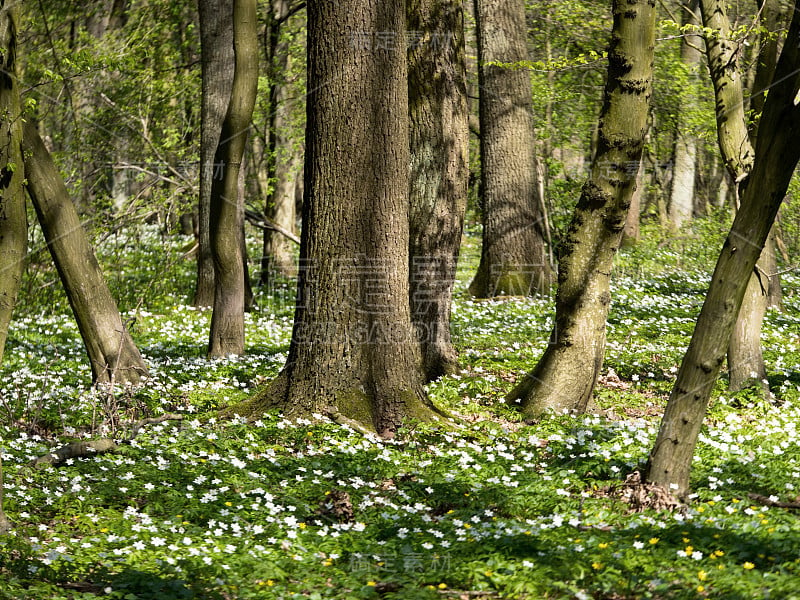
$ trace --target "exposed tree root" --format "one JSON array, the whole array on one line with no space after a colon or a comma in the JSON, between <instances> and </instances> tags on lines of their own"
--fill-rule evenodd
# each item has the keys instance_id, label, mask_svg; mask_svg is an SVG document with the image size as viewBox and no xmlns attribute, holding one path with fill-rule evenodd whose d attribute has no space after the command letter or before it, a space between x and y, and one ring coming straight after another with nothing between
<instances>
[{"instance_id":1,"label":"exposed tree root","mask_svg":"<svg viewBox=\"0 0 800 600\"><path fill-rule=\"evenodd\" d=\"M659 485L642 482L641 472L635 471L627 476L622 484L608 488L607 492L609 496L616 497L628 504L633 512L641 512L647 509L652 509L658 511L672 511L681 510L685 506L665 488Z\"/></svg>"},{"instance_id":2,"label":"exposed tree root","mask_svg":"<svg viewBox=\"0 0 800 600\"><path fill-rule=\"evenodd\" d=\"M184 415L168 413L158 417L142 419L130 425L130 435L119 442L109 438L102 438L93 440L74 442L63 446L54 451L39 457L29 463L29 467L42 468L49 466L59 466L69 459L88 457L115 451L120 445L132 441L140 431L142 427L167 421L183 421Z\"/></svg>"}]
</instances>

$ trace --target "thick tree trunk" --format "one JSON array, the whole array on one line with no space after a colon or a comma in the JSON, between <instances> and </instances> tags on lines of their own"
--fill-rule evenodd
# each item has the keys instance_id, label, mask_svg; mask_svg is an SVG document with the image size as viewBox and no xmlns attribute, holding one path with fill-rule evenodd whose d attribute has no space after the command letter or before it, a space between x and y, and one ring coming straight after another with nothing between
<instances>
[{"instance_id":1,"label":"thick tree trunk","mask_svg":"<svg viewBox=\"0 0 800 600\"><path fill-rule=\"evenodd\" d=\"M479 297L490 297L502 295L527 295L546 292L551 287L550 270L544 243L541 205L537 175L530 77L526 69L491 64L499 62L511 65L528 59L524 0L475 0L478 48L481 175L480 197L482 206L483 236L481 260L475 277L470 286L470 293Z\"/></svg>"},{"instance_id":2,"label":"thick tree trunk","mask_svg":"<svg viewBox=\"0 0 800 600\"><path fill-rule=\"evenodd\" d=\"M590 177L584 186L564 243L560 264L556 302L556 319L549 346L533 371L522 379L508 396L508 401L519 406L527 416L536 417L548 409L584 411L590 399L603 361L606 321L611 301L609 281L615 255L620 245L645 138L652 85L652 69L656 12L652 0L616 0L604 103L600 118L598 146Z\"/></svg>"},{"instance_id":3,"label":"thick tree trunk","mask_svg":"<svg viewBox=\"0 0 800 600\"><path fill-rule=\"evenodd\" d=\"M22 144L28 191L34 206L48 246L71 306L90 360L94 382L137 383L147 374L147 368L122 319L116 304L106 284L100 267L83 229L76 209L71 200L61 177L42 141L35 125L29 122L24 125Z\"/></svg>"},{"instance_id":4,"label":"thick tree trunk","mask_svg":"<svg viewBox=\"0 0 800 600\"><path fill-rule=\"evenodd\" d=\"M214 160L220 171L212 180L210 216L211 228L211 245L215 271L215 292L208 353L212 356L242 354L244 350L245 273L243 252L244 212L243 198L239 188L239 172L255 103L258 77L257 17L256 0L234 0L233 7L234 49L235 66L230 98Z\"/></svg>"},{"instance_id":5,"label":"thick tree trunk","mask_svg":"<svg viewBox=\"0 0 800 600\"><path fill-rule=\"evenodd\" d=\"M18 15L18 3L8 0L0 0L0 363L3 357L8 328L16 301L22 275L27 244L27 221L23 187L24 174L22 154L20 149L21 127L20 99L17 83L16 47Z\"/></svg>"},{"instance_id":6,"label":"thick tree trunk","mask_svg":"<svg viewBox=\"0 0 800 600\"><path fill-rule=\"evenodd\" d=\"M706 298L664 414L658 436L650 454L647 471L648 481L676 490L679 495L687 493L694 449L704 418L710 396L724 358L737 315L751 276L800 156L800 146L796 143L800 132L800 107L795 103L800 87L800 51L796 42L800 33L800 0L795 5L794 15L762 115L754 165L743 192L741 205L717 263Z\"/></svg>"},{"instance_id":7,"label":"thick tree trunk","mask_svg":"<svg viewBox=\"0 0 800 600\"><path fill-rule=\"evenodd\" d=\"M233 0L198 0L201 43L201 68L202 76L200 167L198 215L198 238L197 277L194 301L195 307L211 307L214 300L214 268L210 236L210 204L213 179L220 176L219 166L215 162L215 155L219 141L222 124L229 101L233 75L234 54L233 47Z\"/></svg>"},{"instance_id":8,"label":"thick tree trunk","mask_svg":"<svg viewBox=\"0 0 800 600\"><path fill-rule=\"evenodd\" d=\"M409 67L408 82L411 160L409 197L410 207L410 289L411 317L420 340L425 378L430 381L457 369L457 356L450 337L450 308L463 227L468 181L468 115L462 3L437 0L412 0L407 5L409 40Z\"/></svg>"},{"instance_id":9,"label":"thick tree trunk","mask_svg":"<svg viewBox=\"0 0 800 600\"><path fill-rule=\"evenodd\" d=\"M671 226L676 230L693 217L695 197L695 179L697 159L697 135L691 129L691 121L697 108L697 75L701 60L702 37L689 31L686 33L681 46L681 62L686 71L685 88L681 96L681 104L674 150L674 168L669 206L669 218ZM684 25L698 26L699 22L696 16L697 4L695 0L684 13Z\"/></svg>"},{"instance_id":10,"label":"thick tree trunk","mask_svg":"<svg viewBox=\"0 0 800 600\"><path fill-rule=\"evenodd\" d=\"M409 305L408 230L409 153L406 54L404 45L405 5L391 0L312 0L307 4L309 81L327 82L311 91L307 105L305 192L298 297L293 335L286 366L275 382L254 398L248 409L254 412L276 403L288 414L336 413L390 436L406 417L432 419L435 412L424 396L420 354L412 328Z\"/></svg>"}]
</instances>

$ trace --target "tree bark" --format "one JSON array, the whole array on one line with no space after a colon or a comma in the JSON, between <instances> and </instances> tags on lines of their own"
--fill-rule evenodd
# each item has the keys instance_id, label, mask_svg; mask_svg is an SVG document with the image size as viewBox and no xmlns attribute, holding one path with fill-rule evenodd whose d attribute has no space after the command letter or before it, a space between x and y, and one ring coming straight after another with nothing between
<instances>
[{"instance_id":1,"label":"tree bark","mask_svg":"<svg viewBox=\"0 0 800 600\"><path fill-rule=\"evenodd\" d=\"M692 218L695 199L695 175L697 160L697 135L691 129L691 120L698 104L697 91L697 75L702 56L700 49L703 43L701 36L689 30L685 35L681 47L681 62L686 71L685 89L681 96L681 103L674 149L674 171L670 195L669 212L670 225L676 230ZM697 26L699 21L695 12L698 8L696 0L684 12L683 25Z\"/></svg>"},{"instance_id":2,"label":"tree bark","mask_svg":"<svg viewBox=\"0 0 800 600\"><path fill-rule=\"evenodd\" d=\"M211 230L210 235L215 274L215 292L208 354L213 356L244 353L244 318L245 298L243 245L244 225L244 207L239 188L239 172L255 103L258 78L257 15L255 0L233 0L234 53L235 65L230 98L214 160L220 171L212 180L210 214Z\"/></svg>"},{"instance_id":3,"label":"tree bark","mask_svg":"<svg viewBox=\"0 0 800 600\"><path fill-rule=\"evenodd\" d=\"M584 411L591 397L603 360L606 320L611 301L609 281L615 255L620 245L644 145L652 86L652 69L656 12L652 0L616 0L613 5L614 18L604 102L600 117L597 153L593 161L590 177L584 186L563 245L556 298L556 319L549 346L533 371L524 377L506 398L530 417L538 417L547 409Z\"/></svg>"},{"instance_id":4,"label":"tree bark","mask_svg":"<svg viewBox=\"0 0 800 600\"><path fill-rule=\"evenodd\" d=\"M409 305L409 226L408 222L409 142L404 4L388 0L312 0L308 4L308 81L327 83L310 91L307 104L305 188L300 270L294 328L287 363L279 377L242 409L254 413L276 404L288 415L333 414L356 421L389 436L409 417L430 420L435 413L424 395L419 347L413 333Z\"/></svg>"},{"instance_id":5,"label":"tree bark","mask_svg":"<svg viewBox=\"0 0 800 600\"><path fill-rule=\"evenodd\" d=\"M551 284L551 275L544 243L541 206L544 199L539 197L530 78L527 69L512 66L528 59L524 0L475 0L478 51L481 175L480 192L483 227L483 238L481 258L477 273L469 289L473 296L526 295L548 292Z\"/></svg>"},{"instance_id":6,"label":"tree bark","mask_svg":"<svg viewBox=\"0 0 800 600\"><path fill-rule=\"evenodd\" d=\"M80 331L92 369L93 381L137 384L148 371L139 351L126 328L81 224L77 211L71 200L61 177L33 123L29 122L24 125L22 144L28 191L37 214L47 245L55 264Z\"/></svg>"},{"instance_id":7,"label":"tree bark","mask_svg":"<svg viewBox=\"0 0 800 600\"><path fill-rule=\"evenodd\" d=\"M649 458L647 469L647 480L672 489L684 496L690 489L689 479L694 450L712 390L722 364L738 312L751 276L800 156L800 146L796 143L800 130L800 108L795 102L800 86L800 51L796 42L800 33L800 0L795 3L794 15L762 115L753 168L744 189L740 208L720 254L705 301L663 417L659 433Z\"/></svg>"},{"instance_id":8,"label":"tree bark","mask_svg":"<svg viewBox=\"0 0 800 600\"><path fill-rule=\"evenodd\" d=\"M21 128L21 113L17 77L16 49L18 14L17 3L9 0L0 0L0 274L0 362L2 362L7 335L21 280L27 244L27 220L23 188L24 173L22 156L20 148Z\"/></svg>"},{"instance_id":9,"label":"tree bark","mask_svg":"<svg viewBox=\"0 0 800 600\"><path fill-rule=\"evenodd\" d=\"M741 73L738 66L736 41L730 39L730 25L723 0L701 0L704 25L713 30L706 38L709 67L716 95L718 138L723 161L735 182L738 201L752 166L754 157L753 143L758 130L754 120L749 127L745 115ZM747 288L748 297L742 304L731 338L728 351L729 387L734 392L753 384L766 388L766 371L761 346L760 335L767 306L771 279L774 275L774 247L767 244ZM766 81L771 81L775 66L775 57L760 53L754 84L764 88ZM763 25L775 27L777 8L770 2L762 12ZM760 111L763 106L763 94L756 93L752 109ZM763 51L769 52L769 41Z\"/></svg>"},{"instance_id":10,"label":"tree bark","mask_svg":"<svg viewBox=\"0 0 800 600\"><path fill-rule=\"evenodd\" d=\"M267 220L276 224L291 233L295 233L295 185L302 159L296 149L292 147L292 140L288 132L291 122L287 76L291 67L291 59L288 44L282 37L283 26L292 8L287 0L273 0L269 26L266 32L267 39L266 50L270 81L269 96L269 110L266 157L267 171L266 176L267 190L264 211ZM261 260L260 284L269 286L275 275L290 277L297 275L297 266L291 241L283 235L271 229L263 229L263 253Z\"/></svg>"},{"instance_id":11,"label":"tree bark","mask_svg":"<svg viewBox=\"0 0 800 600\"><path fill-rule=\"evenodd\" d=\"M450 310L466 207L468 176L468 111L466 89L463 13L461 2L448 2L441 0L411 0L407 5L409 40L408 56L409 64L408 84L411 158L409 198L410 208L410 289L411 317L420 340L425 378L429 381L457 370L457 356L450 337Z\"/></svg>"},{"instance_id":12,"label":"tree bark","mask_svg":"<svg viewBox=\"0 0 800 600\"><path fill-rule=\"evenodd\" d=\"M214 299L214 268L210 235L210 213L211 191L214 177L219 175L219 166L215 162L215 155L219 141L222 124L228 104L233 77L234 52L233 47L233 0L198 0L201 43L201 67L202 85L201 108L200 178L199 185L197 278L194 301L195 307L212 307Z\"/></svg>"}]
</instances>

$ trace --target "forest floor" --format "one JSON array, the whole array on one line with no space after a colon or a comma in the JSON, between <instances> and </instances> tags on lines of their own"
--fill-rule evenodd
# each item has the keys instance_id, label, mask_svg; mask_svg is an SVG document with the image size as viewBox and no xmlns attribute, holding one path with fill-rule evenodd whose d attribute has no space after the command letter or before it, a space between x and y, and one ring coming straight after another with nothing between
<instances>
[{"instance_id":1,"label":"forest floor","mask_svg":"<svg viewBox=\"0 0 800 600\"><path fill-rule=\"evenodd\" d=\"M550 298L471 301L465 292L476 242L469 242L453 310L453 331L464 370L427 386L433 402L457 416L455 427L441 428L411 422L393 441L365 435L320 417L292 422L272 413L253 423L214 418L214 410L243 399L276 374L286 358L293 310L290 281L262 292L257 310L247 315L247 355L222 359L205 359L210 313L188 307L193 263L180 257L188 241L146 230L109 237L101 247L103 263L152 373L143 389L93 389L78 330L44 260L34 255L0 370L0 427L7 515L13 524L12 534L0 537L0 599L359 598L515 598L642 599L649 598L800 599L800 275L795 271L784 274L784 308L768 312L763 337L771 396L752 390L728 394L724 374L718 383L696 453L689 502L672 511L637 510L625 501L625 478L644 464L703 297L716 247L702 240L678 247L647 242L623 254L615 277L605 365L591 415L554 415L527 425L502 400L514 381L533 366L546 344L553 317ZM74 440L128 436L133 421L176 412L184 418L147 425L113 453L67 460L58 467L31 468L28 462Z\"/></svg>"}]
</instances>

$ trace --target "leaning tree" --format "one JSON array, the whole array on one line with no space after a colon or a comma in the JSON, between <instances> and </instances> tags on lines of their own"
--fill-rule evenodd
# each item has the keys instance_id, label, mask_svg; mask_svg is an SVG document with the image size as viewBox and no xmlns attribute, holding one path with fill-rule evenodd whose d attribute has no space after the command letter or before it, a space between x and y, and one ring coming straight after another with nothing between
<instances>
[{"instance_id":1,"label":"leaning tree","mask_svg":"<svg viewBox=\"0 0 800 600\"><path fill-rule=\"evenodd\" d=\"M800 85L800 0L797 0L792 20L763 109L754 155L753 166L742 192L741 203L728 236L724 243L702 308L663 416L659 432L647 464L646 477L649 482L673 489L679 496L689 492L689 480L694 450L703 422L712 390L724 360L730 337L752 273L785 195L800 156L800 106L797 102Z\"/></svg>"},{"instance_id":2,"label":"leaning tree","mask_svg":"<svg viewBox=\"0 0 800 600\"><path fill-rule=\"evenodd\" d=\"M610 277L615 256L620 246L643 149L651 94L656 11L653 0L614 0L613 5L613 26L608 58L608 74L598 132L598 143L589 178L585 183L562 247L559 265L555 326L551 333L549 346L533 370L520 381L508 396L508 401L533 418L548 409L584 411L590 399L603 361L607 318L610 306Z\"/></svg>"}]
</instances>

